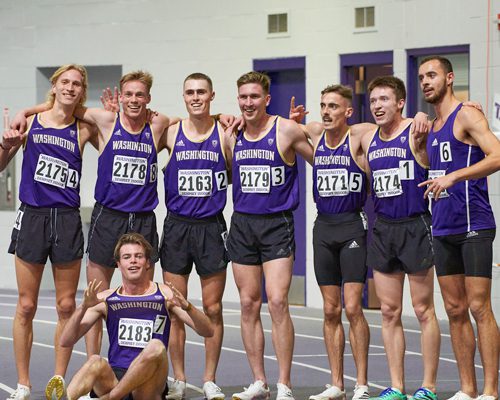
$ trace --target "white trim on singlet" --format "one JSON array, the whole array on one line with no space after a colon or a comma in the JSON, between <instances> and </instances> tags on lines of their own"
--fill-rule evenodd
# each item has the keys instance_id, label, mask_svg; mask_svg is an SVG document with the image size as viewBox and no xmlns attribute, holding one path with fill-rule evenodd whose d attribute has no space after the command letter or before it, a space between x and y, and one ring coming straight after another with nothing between
<instances>
[{"instance_id":1,"label":"white trim on singlet","mask_svg":"<svg viewBox=\"0 0 500 400\"><path fill-rule=\"evenodd\" d=\"M467 232L471 232L470 221L470 217L469 196L469 180L465 180L465 185L466 205L467 226ZM472 149L472 147L469 143L469 147L467 161L467 167L471 166L470 165L470 161Z\"/></svg>"}]
</instances>

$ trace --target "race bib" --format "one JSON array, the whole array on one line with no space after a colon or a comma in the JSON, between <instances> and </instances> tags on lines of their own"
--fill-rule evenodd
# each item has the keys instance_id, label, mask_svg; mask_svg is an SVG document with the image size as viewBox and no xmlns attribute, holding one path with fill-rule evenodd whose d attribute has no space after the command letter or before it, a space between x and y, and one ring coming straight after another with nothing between
<instances>
[{"instance_id":1,"label":"race bib","mask_svg":"<svg viewBox=\"0 0 500 400\"><path fill-rule=\"evenodd\" d=\"M373 172L373 187L375 194L378 198L392 197L401 195L403 192L400 175L400 168L389 168L391 169L378 170Z\"/></svg>"},{"instance_id":2,"label":"race bib","mask_svg":"<svg viewBox=\"0 0 500 400\"><path fill-rule=\"evenodd\" d=\"M445 175L447 171L443 170L429 170L428 174L428 178L430 179L434 179ZM439 198L444 198L449 197L449 192L448 194L447 190L443 190L439 195ZM434 198L433 192L430 192L428 196L432 199Z\"/></svg>"},{"instance_id":3,"label":"race bib","mask_svg":"<svg viewBox=\"0 0 500 400\"><path fill-rule=\"evenodd\" d=\"M242 165L239 169L241 189L243 193L269 193L271 184L271 176L270 172L271 170L270 166L260 165L253 166L249 165Z\"/></svg>"},{"instance_id":4,"label":"race bib","mask_svg":"<svg viewBox=\"0 0 500 400\"><path fill-rule=\"evenodd\" d=\"M62 160L55 157L49 156L44 154L40 154L35 171L34 180L40 182L53 186L55 186L64 189L66 186L66 182L68 178L68 163Z\"/></svg>"},{"instance_id":5,"label":"race bib","mask_svg":"<svg viewBox=\"0 0 500 400\"><path fill-rule=\"evenodd\" d=\"M204 170L178 170L178 189L179 195L189 197L209 197L212 193L212 172L209 168Z\"/></svg>"},{"instance_id":6,"label":"race bib","mask_svg":"<svg viewBox=\"0 0 500 400\"><path fill-rule=\"evenodd\" d=\"M348 171L345 169L326 169L322 170L317 170L317 189L320 197L345 196L349 194L349 182Z\"/></svg>"},{"instance_id":7,"label":"race bib","mask_svg":"<svg viewBox=\"0 0 500 400\"><path fill-rule=\"evenodd\" d=\"M119 322L118 337L118 343L120 346L140 348L144 348L152 338L154 323L150 320L146 320L127 318L120 318Z\"/></svg>"},{"instance_id":8,"label":"race bib","mask_svg":"<svg viewBox=\"0 0 500 400\"><path fill-rule=\"evenodd\" d=\"M112 182L123 184L144 185L146 181L147 169L147 158L132 157L120 155L115 155L113 161L113 167Z\"/></svg>"}]
</instances>

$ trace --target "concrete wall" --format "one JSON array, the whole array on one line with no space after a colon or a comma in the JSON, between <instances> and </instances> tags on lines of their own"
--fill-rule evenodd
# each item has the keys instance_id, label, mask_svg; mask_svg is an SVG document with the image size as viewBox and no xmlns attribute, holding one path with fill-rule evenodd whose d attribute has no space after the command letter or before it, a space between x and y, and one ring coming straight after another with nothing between
<instances>
[{"instance_id":1,"label":"concrete wall","mask_svg":"<svg viewBox=\"0 0 500 400\"><path fill-rule=\"evenodd\" d=\"M406 80L406 49L413 48L470 44L470 97L488 106L487 113L491 117L493 92L500 91L500 65L499 32L492 19L500 10L491 0L312 0L306 2L295 0L255 0L251 2L194 0L183 2L152 0L1 0L0 5L0 104L16 110L37 101L36 69L74 62L90 66L121 66L124 72L140 68L150 71L155 77L152 107L169 115L186 115L180 98L182 80L187 74L200 70L212 76L217 94L213 104L214 112L237 113L235 80L243 73L251 69L253 59L306 56L306 93L311 118L319 119L319 92L327 84L339 81L339 54L394 50L394 74ZM290 34L271 38L267 33L267 13L289 12ZM354 28L354 7L376 6L376 25L374 29L359 31ZM321 307L321 298L313 275L312 245L308 246L307 303L311 306ZM85 156L87 185L82 192L83 207L92 207L92 174L95 169L96 157L89 148ZM0 237L1 248L6 249L15 212L4 212L0 214L2 229ZM0 282L0 286L15 287L11 256L3 256L0 262L0 268L8 272ZM500 209L500 178L496 175L490 178L492 202L496 211ZM311 243L311 234L315 211L310 197L310 176L308 186L308 243ZM229 274L226 300L237 300L237 294ZM495 260L500 261L500 241L495 242ZM160 206L157 211L160 226L164 215L164 207ZM16 159L18 172L22 161L20 154ZM199 283L193 282L193 293L197 294ZM229 220L230 205L225 212ZM492 7L488 16L488 1Z\"/></svg>"}]
</instances>

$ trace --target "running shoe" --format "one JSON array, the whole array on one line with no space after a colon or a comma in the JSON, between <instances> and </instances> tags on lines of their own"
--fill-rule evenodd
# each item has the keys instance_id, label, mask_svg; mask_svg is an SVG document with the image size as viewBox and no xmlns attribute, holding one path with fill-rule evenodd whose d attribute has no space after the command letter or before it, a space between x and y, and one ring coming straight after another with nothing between
<instances>
[{"instance_id":1,"label":"running shoe","mask_svg":"<svg viewBox=\"0 0 500 400\"><path fill-rule=\"evenodd\" d=\"M48 382L46 386L45 391L46 400L59 400L66 399L66 387L65 382L63 377L59 375L54 375Z\"/></svg>"},{"instance_id":2,"label":"running shoe","mask_svg":"<svg viewBox=\"0 0 500 400\"><path fill-rule=\"evenodd\" d=\"M220 387L218 387L215 383L211 381L208 381L204 383L203 388L203 392L206 400L224 400L225 396Z\"/></svg>"},{"instance_id":3,"label":"running shoe","mask_svg":"<svg viewBox=\"0 0 500 400\"><path fill-rule=\"evenodd\" d=\"M450 398L447 400L474 400L474 398L461 391L458 391Z\"/></svg>"},{"instance_id":4,"label":"running shoe","mask_svg":"<svg viewBox=\"0 0 500 400\"><path fill-rule=\"evenodd\" d=\"M292 390L286 385L281 383L277 383L277 393L276 400L295 400L293 396Z\"/></svg>"},{"instance_id":5,"label":"running shoe","mask_svg":"<svg viewBox=\"0 0 500 400\"><path fill-rule=\"evenodd\" d=\"M24 385L18 383L17 386L16 390L11 394L7 400L30 400L30 388Z\"/></svg>"},{"instance_id":6,"label":"running shoe","mask_svg":"<svg viewBox=\"0 0 500 400\"><path fill-rule=\"evenodd\" d=\"M413 399L422 400L438 400L438 398L436 394L430 390L424 387L420 387L413 395Z\"/></svg>"},{"instance_id":7,"label":"running shoe","mask_svg":"<svg viewBox=\"0 0 500 400\"><path fill-rule=\"evenodd\" d=\"M165 397L166 400L182 400L185 398L186 386L186 382L178 380L175 380L170 386L169 384L168 393Z\"/></svg>"},{"instance_id":8,"label":"running shoe","mask_svg":"<svg viewBox=\"0 0 500 400\"><path fill-rule=\"evenodd\" d=\"M233 400L266 400L270 398L270 391L266 384L262 380L258 380L253 383L247 388L244 388L244 391L239 393L235 393L231 396Z\"/></svg>"},{"instance_id":9,"label":"running shoe","mask_svg":"<svg viewBox=\"0 0 500 400\"><path fill-rule=\"evenodd\" d=\"M360 385L356 384L355 386L353 395L352 400L367 400L370 398L369 394L369 390L367 385Z\"/></svg>"},{"instance_id":10,"label":"running shoe","mask_svg":"<svg viewBox=\"0 0 500 400\"><path fill-rule=\"evenodd\" d=\"M346 396L346 393L336 386L327 384L326 389L322 392L316 395L311 395L308 400L345 400Z\"/></svg>"},{"instance_id":11,"label":"running shoe","mask_svg":"<svg viewBox=\"0 0 500 400\"><path fill-rule=\"evenodd\" d=\"M371 398L369 399L376 400L407 400L407 396L397 389L395 388L389 387L382 391L378 397ZM460 399L455 399L458 400Z\"/></svg>"}]
</instances>

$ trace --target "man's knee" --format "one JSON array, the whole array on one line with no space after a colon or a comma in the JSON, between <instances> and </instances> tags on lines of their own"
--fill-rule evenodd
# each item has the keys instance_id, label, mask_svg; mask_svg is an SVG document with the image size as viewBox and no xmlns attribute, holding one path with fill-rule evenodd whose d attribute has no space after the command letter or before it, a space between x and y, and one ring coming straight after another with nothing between
<instances>
[{"instance_id":1,"label":"man's knee","mask_svg":"<svg viewBox=\"0 0 500 400\"><path fill-rule=\"evenodd\" d=\"M334 324L339 323L341 322L341 318L342 308L341 304L334 304L327 302L325 302L323 307L325 324Z\"/></svg>"},{"instance_id":2,"label":"man's knee","mask_svg":"<svg viewBox=\"0 0 500 400\"><path fill-rule=\"evenodd\" d=\"M353 299L345 301L345 310L346 316L351 323L356 321L363 317L363 313L361 301L357 299Z\"/></svg>"},{"instance_id":3,"label":"man's knee","mask_svg":"<svg viewBox=\"0 0 500 400\"><path fill-rule=\"evenodd\" d=\"M241 296L240 301L241 311L243 319L244 318L254 316L258 314L262 303L262 299L259 297L245 296Z\"/></svg>"},{"instance_id":4,"label":"man's knee","mask_svg":"<svg viewBox=\"0 0 500 400\"><path fill-rule=\"evenodd\" d=\"M288 300L287 296L277 296L271 295L268 299L268 305L270 313L273 318L278 318L283 315L285 315L288 311Z\"/></svg>"},{"instance_id":5,"label":"man's knee","mask_svg":"<svg viewBox=\"0 0 500 400\"><path fill-rule=\"evenodd\" d=\"M107 363L106 359L105 359L99 355L95 354L91 355L83 367L87 367L87 369L89 373L93 373L95 375L100 375L101 372Z\"/></svg>"},{"instance_id":6,"label":"man's knee","mask_svg":"<svg viewBox=\"0 0 500 400\"><path fill-rule=\"evenodd\" d=\"M27 296L23 296L19 298L17 307L16 312L19 317L25 320L29 321L33 319L37 309L37 300Z\"/></svg>"},{"instance_id":7,"label":"man's knee","mask_svg":"<svg viewBox=\"0 0 500 400\"><path fill-rule=\"evenodd\" d=\"M434 319L435 319L435 310L433 304L419 303L414 303L413 306L414 311L417 318L420 323L425 323Z\"/></svg>"},{"instance_id":8,"label":"man's knee","mask_svg":"<svg viewBox=\"0 0 500 400\"><path fill-rule=\"evenodd\" d=\"M161 340L157 339L152 339L144 349L143 351L143 355L148 361L152 361L161 359L167 357L167 352L165 346Z\"/></svg>"},{"instance_id":9,"label":"man's knee","mask_svg":"<svg viewBox=\"0 0 500 400\"><path fill-rule=\"evenodd\" d=\"M388 303L384 303L384 301L381 305L381 311L384 322L389 323L393 323L398 322L401 318L402 311L402 307L400 304Z\"/></svg>"},{"instance_id":10,"label":"man's knee","mask_svg":"<svg viewBox=\"0 0 500 400\"><path fill-rule=\"evenodd\" d=\"M468 315L468 306L467 302L465 298L461 299L457 298L445 298L444 300L445 310L448 316L450 322L457 322L461 320L465 320L469 318Z\"/></svg>"},{"instance_id":11,"label":"man's knee","mask_svg":"<svg viewBox=\"0 0 500 400\"><path fill-rule=\"evenodd\" d=\"M66 297L57 301L56 306L56 308L59 319L66 320L70 318L74 311L76 307L75 298L73 297Z\"/></svg>"},{"instance_id":12,"label":"man's knee","mask_svg":"<svg viewBox=\"0 0 500 400\"><path fill-rule=\"evenodd\" d=\"M218 321L222 320L222 305L221 301L216 303L210 304L204 304L203 307L205 313L213 323L213 321Z\"/></svg>"},{"instance_id":13,"label":"man's knee","mask_svg":"<svg viewBox=\"0 0 500 400\"><path fill-rule=\"evenodd\" d=\"M474 299L469 302L469 308L472 315L475 321L479 323L490 317L492 314L492 310L490 301L485 301L482 299Z\"/></svg>"}]
</instances>

